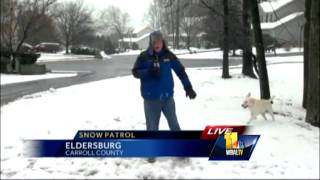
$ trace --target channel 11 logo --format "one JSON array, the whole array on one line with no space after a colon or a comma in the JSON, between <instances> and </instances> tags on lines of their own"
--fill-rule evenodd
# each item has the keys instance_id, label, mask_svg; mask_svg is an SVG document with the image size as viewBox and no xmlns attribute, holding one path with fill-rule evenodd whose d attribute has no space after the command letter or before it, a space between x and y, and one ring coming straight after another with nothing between
<instances>
[{"instance_id":1,"label":"channel 11 logo","mask_svg":"<svg viewBox=\"0 0 320 180\"><path fill-rule=\"evenodd\" d=\"M236 132L228 132L224 134L224 136L226 147L225 153L228 157L228 155L241 156L243 155L243 150L245 147L245 145L243 141L238 140L238 133Z\"/></svg>"},{"instance_id":2,"label":"channel 11 logo","mask_svg":"<svg viewBox=\"0 0 320 180\"><path fill-rule=\"evenodd\" d=\"M239 136L237 132L225 132L225 133L219 136L216 142L210 155L209 161L210 160L249 160L254 149L260 136L261 135L240 135Z\"/></svg>"}]
</instances>

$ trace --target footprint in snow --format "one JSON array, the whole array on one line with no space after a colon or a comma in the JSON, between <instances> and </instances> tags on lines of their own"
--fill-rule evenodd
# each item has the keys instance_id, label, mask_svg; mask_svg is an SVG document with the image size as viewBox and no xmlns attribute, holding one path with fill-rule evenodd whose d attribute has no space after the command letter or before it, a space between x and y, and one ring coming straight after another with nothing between
<instances>
[{"instance_id":1,"label":"footprint in snow","mask_svg":"<svg viewBox=\"0 0 320 180\"><path fill-rule=\"evenodd\" d=\"M82 168L77 170L79 172L83 172L87 169Z\"/></svg>"},{"instance_id":2,"label":"footprint in snow","mask_svg":"<svg viewBox=\"0 0 320 180\"><path fill-rule=\"evenodd\" d=\"M112 120L119 122L121 121L120 117L117 117Z\"/></svg>"},{"instance_id":3,"label":"footprint in snow","mask_svg":"<svg viewBox=\"0 0 320 180\"><path fill-rule=\"evenodd\" d=\"M2 158L1 161L4 162L2 161L6 161L10 158Z\"/></svg>"},{"instance_id":4,"label":"footprint in snow","mask_svg":"<svg viewBox=\"0 0 320 180\"><path fill-rule=\"evenodd\" d=\"M29 164L27 166L28 169L32 169L34 166L36 162L36 161L31 159L30 161L29 159Z\"/></svg>"},{"instance_id":5,"label":"footprint in snow","mask_svg":"<svg viewBox=\"0 0 320 180\"><path fill-rule=\"evenodd\" d=\"M98 172L99 171L95 169L93 170L92 170L84 174L84 176L93 176L97 174Z\"/></svg>"},{"instance_id":6,"label":"footprint in snow","mask_svg":"<svg viewBox=\"0 0 320 180\"><path fill-rule=\"evenodd\" d=\"M12 172L5 173L1 172L1 174L5 175L6 177L10 178L18 173L15 171L10 171Z\"/></svg>"},{"instance_id":7,"label":"footprint in snow","mask_svg":"<svg viewBox=\"0 0 320 180\"><path fill-rule=\"evenodd\" d=\"M12 149L14 147L12 146L8 146L4 147L4 149Z\"/></svg>"}]
</instances>

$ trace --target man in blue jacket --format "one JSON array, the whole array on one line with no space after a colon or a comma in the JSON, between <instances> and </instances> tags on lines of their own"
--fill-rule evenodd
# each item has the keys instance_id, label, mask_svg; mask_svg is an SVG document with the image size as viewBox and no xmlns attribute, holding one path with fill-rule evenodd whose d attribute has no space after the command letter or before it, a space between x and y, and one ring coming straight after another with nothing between
<instances>
[{"instance_id":1,"label":"man in blue jacket","mask_svg":"<svg viewBox=\"0 0 320 180\"><path fill-rule=\"evenodd\" d=\"M179 131L180 127L177 118L175 108L175 103L173 97L174 91L174 83L172 73L172 69L180 79L186 92L186 96L192 99L196 98L196 93L193 89L190 81L184 67L178 59L167 47L162 34L160 31L156 31L150 34L150 40L148 49L140 54L137 59L132 70L133 77L140 79L141 83L141 94L144 99L144 107L147 130L151 131L155 131L159 129L159 122L162 111L168 122L169 128L172 130Z\"/></svg>"}]
</instances>

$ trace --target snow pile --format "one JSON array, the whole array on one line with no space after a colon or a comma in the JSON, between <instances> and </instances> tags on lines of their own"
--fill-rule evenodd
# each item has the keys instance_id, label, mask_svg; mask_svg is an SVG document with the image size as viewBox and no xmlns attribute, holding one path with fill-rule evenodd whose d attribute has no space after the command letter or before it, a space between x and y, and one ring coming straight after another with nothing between
<instances>
[{"instance_id":1,"label":"snow pile","mask_svg":"<svg viewBox=\"0 0 320 180\"><path fill-rule=\"evenodd\" d=\"M76 55L72 54L54 53L41 53L41 55L37 62L43 62L60 61L71 61L88 60L95 60L94 56L92 55Z\"/></svg>"},{"instance_id":2,"label":"snow pile","mask_svg":"<svg viewBox=\"0 0 320 180\"><path fill-rule=\"evenodd\" d=\"M49 73L41 75L26 75L8 74L2 74L0 75L1 81L0 79L1 85L3 85L17 83L33 81L47 79L57 78L68 77L72 77L77 75L77 73L73 72L75 73Z\"/></svg>"},{"instance_id":3,"label":"snow pile","mask_svg":"<svg viewBox=\"0 0 320 180\"><path fill-rule=\"evenodd\" d=\"M106 52L102 51L101 50L100 54L103 60L104 59L112 59L112 57L104 53Z\"/></svg>"},{"instance_id":4,"label":"snow pile","mask_svg":"<svg viewBox=\"0 0 320 180\"><path fill-rule=\"evenodd\" d=\"M113 54L113 56L119 56L134 55L138 55L143 51L139 50L128 50L128 51L116 54Z\"/></svg>"},{"instance_id":5,"label":"snow pile","mask_svg":"<svg viewBox=\"0 0 320 180\"><path fill-rule=\"evenodd\" d=\"M208 161L208 158L191 158L187 161L178 160L174 158L160 158L153 164L147 163L145 159L127 158L24 158L22 154L23 139L60 139L73 138L78 129L103 130L145 130L145 122L142 99L139 91L140 87L139 80L129 76L110 79L48 91L27 96L1 108L1 178L135 178L247 178L319 178L319 129L304 122L305 110L301 108L302 94L303 63L294 63L274 64L268 66L271 93L276 96L274 103L276 121L264 120L260 117L251 123L251 130L248 134L262 134L250 161L244 162L224 162ZM240 106L245 96L249 91L254 96L259 97L259 84L257 80L241 76L241 68L231 68L230 72L233 78L225 80L221 78L221 68L194 68L187 70L198 96L193 102L185 97L185 93L179 81L175 76L175 97L178 117L182 130L203 130L206 125L237 125L246 124L249 118L249 112ZM160 129L169 129L166 121L162 115L160 123ZM297 57L299 62L302 57ZM286 57L281 59L286 62Z\"/></svg>"}]
</instances>

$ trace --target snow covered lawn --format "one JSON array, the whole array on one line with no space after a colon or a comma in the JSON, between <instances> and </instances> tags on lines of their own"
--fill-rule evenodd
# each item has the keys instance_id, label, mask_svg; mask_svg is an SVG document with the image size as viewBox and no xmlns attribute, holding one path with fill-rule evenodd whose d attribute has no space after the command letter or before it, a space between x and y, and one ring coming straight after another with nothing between
<instances>
[{"instance_id":1,"label":"snow covered lawn","mask_svg":"<svg viewBox=\"0 0 320 180\"><path fill-rule=\"evenodd\" d=\"M220 48L206 49L190 48L192 53L187 49L183 49L175 50L171 49L172 52L176 54L178 58L183 59L191 60L198 59L216 59L214 60L220 59L222 62L223 55L223 51L220 50ZM303 47L302 49L298 48L288 48L290 49L282 48L277 48L276 51L277 55L284 54L296 53L303 52ZM143 51L137 50L130 50L130 51L122 53L111 55L114 56L121 56L134 55L138 55ZM237 59L242 58L238 55L241 55L241 49L235 51L238 56L237 56L235 57L230 56L229 59ZM274 52L266 52L266 55L274 55ZM255 48L253 48L253 52L255 52ZM274 56L274 58L280 57L278 56ZM232 54L230 51L230 55Z\"/></svg>"},{"instance_id":2,"label":"snow covered lawn","mask_svg":"<svg viewBox=\"0 0 320 180\"><path fill-rule=\"evenodd\" d=\"M1 178L162 178L294 178L319 178L319 129L304 122L305 110L301 108L302 92L303 65L301 55L296 59L301 63L272 64L268 66L271 93L276 96L274 106L276 121L264 121L261 117L251 123L251 129L249 134L262 134L250 160L246 162L226 162L208 161L208 158L192 158L188 161L182 161L175 158L160 158L153 164L147 163L145 159L129 158L25 158L22 154L23 139L60 139L73 138L77 130L145 130L145 123L142 100L139 90L139 81L130 76L114 78L30 95L1 107ZM198 96L196 100L192 101L186 98L179 80L175 77L175 96L178 118L183 130L203 130L206 125L237 125L246 124L249 117L249 112L240 106L245 96L249 91L254 96L259 97L259 84L257 80L241 76L241 68L230 69L232 79L225 80L221 79L221 68L194 68L187 70ZM165 120L162 115L160 126L163 130L168 128Z\"/></svg>"},{"instance_id":3,"label":"snow covered lawn","mask_svg":"<svg viewBox=\"0 0 320 180\"><path fill-rule=\"evenodd\" d=\"M211 53L214 52L216 52L220 50L220 48L209 49L205 49L193 48L194 47L190 48L191 49L189 50L187 49L170 49L172 52L178 55L181 54L179 55L186 55L190 54L190 50L191 50L192 52L204 52L211 51ZM138 55L144 50L129 50L129 51L117 54L113 54L112 56L121 56L134 55ZM194 58L198 58L199 60L199 57L193 56ZM212 53L210 58L212 58L212 54L213 55ZM221 52L222 51L218 52L221 53ZM183 57L185 56L181 56Z\"/></svg>"},{"instance_id":4,"label":"snow covered lawn","mask_svg":"<svg viewBox=\"0 0 320 180\"><path fill-rule=\"evenodd\" d=\"M188 59L192 60L197 59L220 59L222 62L223 55L223 51L220 50L220 48L215 48L217 49L196 49L192 52L197 52L195 53L189 54L183 50L175 52L179 58L184 59ZM288 49L282 48L277 48L276 51L277 55L283 54L287 54L294 53L303 52L303 49L295 48ZM232 53L230 50L229 56L230 54L229 59L236 59L243 58L240 56L242 50L238 49L237 51L236 49L236 55L239 55L234 57L230 55L232 55ZM271 55L272 58L277 58L280 56L274 56L274 52L266 52L266 55ZM255 53L255 48L253 48L253 53ZM182 51L183 53L183 54L181 53Z\"/></svg>"},{"instance_id":5,"label":"snow covered lawn","mask_svg":"<svg viewBox=\"0 0 320 180\"><path fill-rule=\"evenodd\" d=\"M77 75L77 73L76 72L72 73L71 72L69 73L48 73L41 75L26 75L8 74L2 74L0 75L1 81L0 79L1 85L3 85L17 83L32 81L46 79L58 78L65 77L72 77Z\"/></svg>"}]
</instances>

